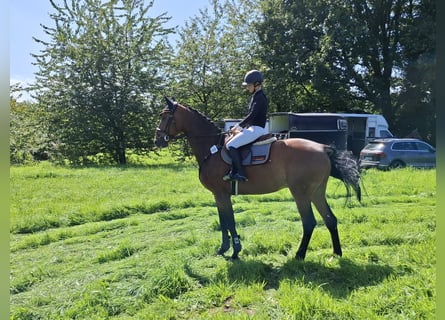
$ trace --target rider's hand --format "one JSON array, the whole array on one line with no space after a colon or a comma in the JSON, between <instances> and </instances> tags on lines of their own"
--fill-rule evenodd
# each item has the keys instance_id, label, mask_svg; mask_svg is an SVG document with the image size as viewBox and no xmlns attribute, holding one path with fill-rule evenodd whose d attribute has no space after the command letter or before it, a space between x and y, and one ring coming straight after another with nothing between
<instances>
[{"instance_id":1,"label":"rider's hand","mask_svg":"<svg viewBox=\"0 0 445 320\"><path fill-rule=\"evenodd\" d=\"M243 130L242 129L240 126L236 125L234 126L230 129L231 133L232 133L234 134L239 132Z\"/></svg>"}]
</instances>

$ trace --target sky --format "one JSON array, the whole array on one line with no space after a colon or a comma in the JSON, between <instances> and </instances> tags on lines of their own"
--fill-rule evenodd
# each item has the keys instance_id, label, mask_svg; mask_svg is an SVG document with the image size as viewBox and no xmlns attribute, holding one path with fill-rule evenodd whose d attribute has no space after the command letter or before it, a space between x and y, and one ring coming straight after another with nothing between
<instances>
[{"instance_id":1,"label":"sky","mask_svg":"<svg viewBox=\"0 0 445 320\"><path fill-rule=\"evenodd\" d=\"M49 26L54 26L48 14L54 12L49 0L10 0L9 6L10 12L9 38L10 42L9 48L10 70L10 84L19 82L24 84L33 82L35 73L38 69L32 64L35 60L30 53L38 53L44 47L34 41L33 37L43 40L48 39L42 29L41 24ZM210 8L210 0L154 0L154 6L148 11L148 15L153 17L165 12L172 17L168 24L165 27L183 26L186 21L190 18L199 14L200 9ZM55 0L56 3L61 3L61 0Z\"/></svg>"}]
</instances>

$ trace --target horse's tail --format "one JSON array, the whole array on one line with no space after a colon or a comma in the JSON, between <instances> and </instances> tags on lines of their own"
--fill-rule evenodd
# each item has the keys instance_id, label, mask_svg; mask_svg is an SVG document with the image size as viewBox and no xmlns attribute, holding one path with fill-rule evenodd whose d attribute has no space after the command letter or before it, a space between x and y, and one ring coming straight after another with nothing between
<instances>
[{"instance_id":1,"label":"horse's tail","mask_svg":"<svg viewBox=\"0 0 445 320\"><path fill-rule=\"evenodd\" d=\"M342 181L346 187L348 200L351 196L350 188L352 187L357 197L358 201L361 201L361 191L360 184L361 176L359 167L358 163L349 151L339 151L334 148L330 147L326 147L326 151L331 161L331 170L330 175Z\"/></svg>"}]
</instances>

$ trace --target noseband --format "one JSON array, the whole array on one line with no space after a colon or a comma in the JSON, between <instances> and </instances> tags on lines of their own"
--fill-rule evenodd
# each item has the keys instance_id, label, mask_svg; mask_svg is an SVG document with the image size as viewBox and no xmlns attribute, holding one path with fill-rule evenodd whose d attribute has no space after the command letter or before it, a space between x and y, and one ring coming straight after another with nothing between
<instances>
[{"instance_id":1,"label":"noseband","mask_svg":"<svg viewBox=\"0 0 445 320\"><path fill-rule=\"evenodd\" d=\"M156 135L160 137L163 136L164 141L167 142L170 140L170 135L168 134L170 126L173 120L173 115L169 110L165 109L166 110L163 110L161 114L164 113L168 112L169 114L167 121L167 122L164 129L159 128L156 128Z\"/></svg>"},{"instance_id":2,"label":"noseband","mask_svg":"<svg viewBox=\"0 0 445 320\"><path fill-rule=\"evenodd\" d=\"M157 128L156 129L156 135L161 136L163 135L163 138L165 142L169 142L172 137L170 137L169 133L170 125L175 122L174 121L174 112L176 111L177 105L178 104L174 104L171 108L169 107L165 108L161 113L161 115L164 113L168 113L168 117L167 122L164 128L165 129Z\"/></svg>"}]
</instances>

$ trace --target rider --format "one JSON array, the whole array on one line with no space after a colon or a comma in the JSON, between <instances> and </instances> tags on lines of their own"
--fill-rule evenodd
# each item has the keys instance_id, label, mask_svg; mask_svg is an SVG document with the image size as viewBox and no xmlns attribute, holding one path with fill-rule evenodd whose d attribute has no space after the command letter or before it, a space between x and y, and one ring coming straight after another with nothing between
<instances>
[{"instance_id":1,"label":"rider","mask_svg":"<svg viewBox=\"0 0 445 320\"><path fill-rule=\"evenodd\" d=\"M267 133L265 127L267 118L268 100L262 89L263 75L257 70L251 70L245 75L243 84L252 95L249 103L247 116L231 129L232 133L239 132L226 145L232 159L232 168L230 172L222 178L226 181L231 180L248 181L241 163L241 157L238 149L242 146L252 142L261 136Z\"/></svg>"}]
</instances>

